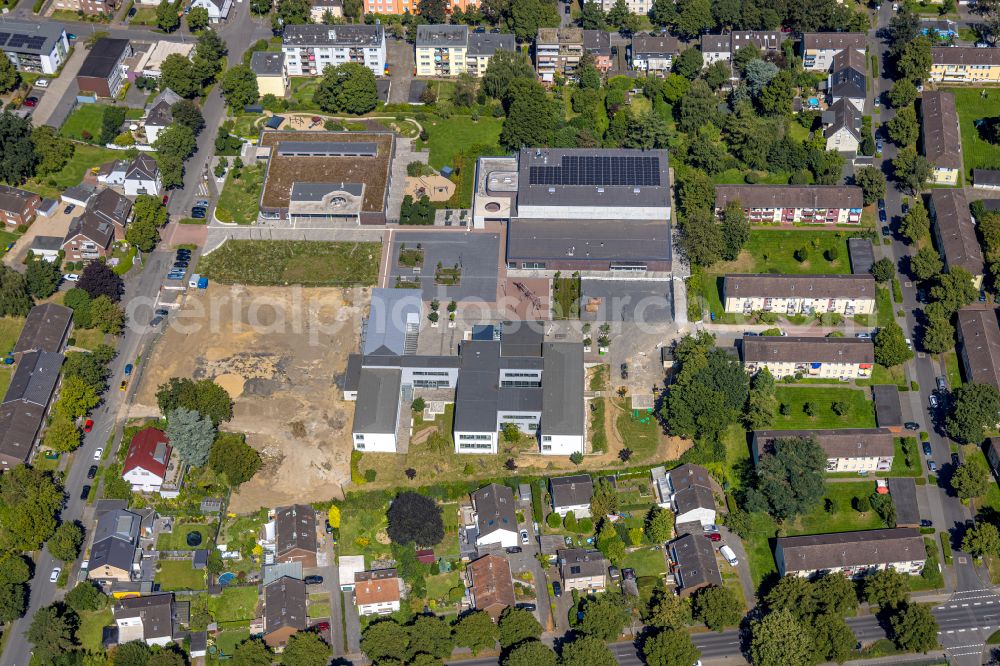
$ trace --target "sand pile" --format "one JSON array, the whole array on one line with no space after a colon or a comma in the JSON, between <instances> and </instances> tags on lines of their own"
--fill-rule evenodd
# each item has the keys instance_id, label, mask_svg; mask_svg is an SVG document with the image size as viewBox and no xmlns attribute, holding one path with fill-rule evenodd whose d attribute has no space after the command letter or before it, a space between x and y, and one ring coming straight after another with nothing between
<instances>
[{"instance_id":1,"label":"sand pile","mask_svg":"<svg viewBox=\"0 0 1000 666\"><path fill-rule=\"evenodd\" d=\"M229 373L225 373L214 378L214 382L223 388L229 395L233 399L239 397L243 392L246 379L240 375Z\"/></svg>"}]
</instances>

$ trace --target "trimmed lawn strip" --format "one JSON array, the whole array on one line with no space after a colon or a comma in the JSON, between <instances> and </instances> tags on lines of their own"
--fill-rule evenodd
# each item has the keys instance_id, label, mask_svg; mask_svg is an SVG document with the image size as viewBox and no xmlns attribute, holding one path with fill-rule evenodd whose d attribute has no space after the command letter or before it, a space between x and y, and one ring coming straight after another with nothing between
<instances>
[{"instance_id":1,"label":"trimmed lawn strip","mask_svg":"<svg viewBox=\"0 0 1000 666\"><path fill-rule=\"evenodd\" d=\"M368 242L270 241L229 240L218 249L200 260L198 268L201 274L225 284L278 285L299 284L306 286L326 286L373 285L376 280L381 252L381 244Z\"/></svg>"},{"instance_id":2,"label":"trimmed lawn strip","mask_svg":"<svg viewBox=\"0 0 1000 666\"><path fill-rule=\"evenodd\" d=\"M253 165L241 169L241 178L235 179L233 175L236 169L231 169L227 175L223 190L220 195L215 214L220 221L229 223L233 222L244 225L253 224L257 219L259 208L259 204L265 173L265 165Z\"/></svg>"},{"instance_id":3,"label":"trimmed lawn strip","mask_svg":"<svg viewBox=\"0 0 1000 666\"><path fill-rule=\"evenodd\" d=\"M331 606L329 602L310 602L307 608L307 613L309 618L331 618Z\"/></svg>"},{"instance_id":4,"label":"trimmed lawn strip","mask_svg":"<svg viewBox=\"0 0 1000 666\"><path fill-rule=\"evenodd\" d=\"M237 646L250 637L250 633L248 629L227 629L220 632L215 639L215 643L221 655L225 655L232 656Z\"/></svg>"},{"instance_id":5,"label":"trimmed lawn strip","mask_svg":"<svg viewBox=\"0 0 1000 666\"><path fill-rule=\"evenodd\" d=\"M996 115L996 110L1000 102L1000 91L994 89L960 88L946 89L954 94L959 116L964 166L966 170L965 176L970 183L972 169L1000 169L1000 147L985 141L980 135L975 123L979 121Z\"/></svg>"},{"instance_id":6,"label":"trimmed lawn strip","mask_svg":"<svg viewBox=\"0 0 1000 666\"><path fill-rule=\"evenodd\" d=\"M743 250L749 254L751 262L749 273L807 274L841 274L850 273L850 265L847 247L848 233L843 231L777 230L755 228ZM807 249L809 257L803 262L797 261L794 257L794 252L801 248ZM832 249L838 256L832 261L828 261L824 254ZM737 263L743 258L742 254Z\"/></svg>"},{"instance_id":7,"label":"trimmed lawn strip","mask_svg":"<svg viewBox=\"0 0 1000 666\"><path fill-rule=\"evenodd\" d=\"M26 318L20 317L0 317L0 354L5 355L12 350L18 339Z\"/></svg>"},{"instance_id":8,"label":"trimmed lawn strip","mask_svg":"<svg viewBox=\"0 0 1000 666\"><path fill-rule=\"evenodd\" d=\"M192 566L190 560L160 560L159 565L160 569L155 576L155 582L160 584L161 588L166 591L175 590L201 590L206 589L205 570L195 570Z\"/></svg>"},{"instance_id":9,"label":"trimmed lawn strip","mask_svg":"<svg viewBox=\"0 0 1000 666\"><path fill-rule=\"evenodd\" d=\"M859 389L824 387L803 387L777 386L776 396L780 404L789 405L790 413L786 415L779 413L775 415L772 429L785 430L839 428L875 428L874 402L868 400L868 392ZM838 415L832 409L833 403L841 401L847 402L850 408L845 415ZM814 416L810 416L803 411L806 403L811 404L814 410Z\"/></svg>"},{"instance_id":10,"label":"trimmed lawn strip","mask_svg":"<svg viewBox=\"0 0 1000 666\"><path fill-rule=\"evenodd\" d=\"M944 361L946 370L946 374L949 386L952 390L963 385L963 382L957 353L953 350L944 353Z\"/></svg>"},{"instance_id":11,"label":"trimmed lawn strip","mask_svg":"<svg viewBox=\"0 0 1000 666\"><path fill-rule=\"evenodd\" d=\"M622 568L631 568L635 569L637 577L652 576L660 576L666 572L666 563L663 551L646 548L641 548L627 553L622 563Z\"/></svg>"},{"instance_id":12,"label":"trimmed lawn strip","mask_svg":"<svg viewBox=\"0 0 1000 666\"><path fill-rule=\"evenodd\" d=\"M105 334L97 328L83 329L78 329L74 328L72 338L74 343L73 346L78 347L92 351L96 349L98 345L103 344L105 338Z\"/></svg>"},{"instance_id":13,"label":"trimmed lawn strip","mask_svg":"<svg viewBox=\"0 0 1000 666\"><path fill-rule=\"evenodd\" d=\"M101 133L102 122L104 111L109 105L101 104L80 104L70 115L63 124L59 131L60 136L77 141L87 141L96 140ZM81 135L85 131L91 135L91 139L86 139Z\"/></svg>"},{"instance_id":14,"label":"trimmed lawn strip","mask_svg":"<svg viewBox=\"0 0 1000 666\"><path fill-rule=\"evenodd\" d=\"M228 622L244 620L248 621L256 618L256 609L258 602L258 592L256 586L242 587L232 587L228 586L223 588L221 595L217 597L208 597L208 609L217 622Z\"/></svg>"},{"instance_id":15,"label":"trimmed lawn strip","mask_svg":"<svg viewBox=\"0 0 1000 666\"><path fill-rule=\"evenodd\" d=\"M211 523L190 523L182 521L175 521L172 532L168 533L160 533L157 542L157 550L193 550L211 547L210 541L215 531L215 525ZM194 532L201 533L201 542L195 546L189 546L186 541L188 534Z\"/></svg>"},{"instance_id":16,"label":"trimmed lawn strip","mask_svg":"<svg viewBox=\"0 0 1000 666\"><path fill-rule=\"evenodd\" d=\"M836 507L832 514L826 512L823 501L813 510L801 516L793 523L788 524L785 531L790 536L805 534L814 534L840 532L883 528L884 524L874 509L863 513L857 512L851 505L851 500L857 496L869 497L875 490L874 480L868 481L825 483L824 499L832 499Z\"/></svg>"},{"instance_id":17,"label":"trimmed lawn strip","mask_svg":"<svg viewBox=\"0 0 1000 666\"><path fill-rule=\"evenodd\" d=\"M591 441L592 452L597 453L602 453L607 451L608 442L605 429L606 417L606 400L603 398L595 398L590 401L591 409L590 415Z\"/></svg>"},{"instance_id":18,"label":"trimmed lawn strip","mask_svg":"<svg viewBox=\"0 0 1000 666\"><path fill-rule=\"evenodd\" d=\"M85 611L80 614L80 624L77 633L77 637L83 649L96 654L102 651L103 647L102 643L104 627L115 624L112 610L108 608L100 611Z\"/></svg>"}]
</instances>

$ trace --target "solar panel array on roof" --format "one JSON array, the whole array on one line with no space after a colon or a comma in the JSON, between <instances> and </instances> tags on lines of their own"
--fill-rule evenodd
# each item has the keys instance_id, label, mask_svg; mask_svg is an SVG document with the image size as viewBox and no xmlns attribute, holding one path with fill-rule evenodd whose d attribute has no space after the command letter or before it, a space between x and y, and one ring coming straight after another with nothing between
<instances>
[{"instance_id":1,"label":"solar panel array on roof","mask_svg":"<svg viewBox=\"0 0 1000 666\"><path fill-rule=\"evenodd\" d=\"M18 48L39 49L44 45L46 38L42 36L29 35L21 33L0 33L0 43L10 48Z\"/></svg>"},{"instance_id":2,"label":"solar panel array on roof","mask_svg":"<svg viewBox=\"0 0 1000 666\"><path fill-rule=\"evenodd\" d=\"M530 185L580 185L591 186L595 185L616 186L660 186L659 158L651 156L603 156L563 155L559 166L531 166L529 173Z\"/></svg>"},{"instance_id":3,"label":"solar panel array on roof","mask_svg":"<svg viewBox=\"0 0 1000 666\"><path fill-rule=\"evenodd\" d=\"M285 156L316 156L339 157L351 156L364 157L375 157L377 153L377 144L373 142L319 142L297 141L280 141L278 145L278 155Z\"/></svg>"}]
</instances>

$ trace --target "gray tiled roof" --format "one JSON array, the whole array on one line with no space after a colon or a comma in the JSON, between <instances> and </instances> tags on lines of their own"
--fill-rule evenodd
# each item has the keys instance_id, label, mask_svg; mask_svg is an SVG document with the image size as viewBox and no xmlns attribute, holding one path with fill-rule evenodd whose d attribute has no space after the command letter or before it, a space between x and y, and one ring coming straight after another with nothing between
<instances>
[{"instance_id":1,"label":"gray tiled roof","mask_svg":"<svg viewBox=\"0 0 1000 666\"><path fill-rule=\"evenodd\" d=\"M985 186L1000 187L1000 170L994 169L972 169L973 184L977 186Z\"/></svg>"},{"instance_id":2,"label":"gray tiled roof","mask_svg":"<svg viewBox=\"0 0 1000 666\"><path fill-rule=\"evenodd\" d=\"M460 348L462 365L456 393L454 427L455 432L497 432L497 420L496 406L498 402L499 355L500 343L489 341L465 341Z\"/></svg>"},{"instance_id":3,"label":"gray tiled roof","mask_svg":"<svg viewBox=\"0 0 1000 666\"><path fill-rule=\"evenodd\" d=\"M516 42L514 34L504 33L494 33L472 33L469 35L467 53L468 56L491 56L498 51L507 51L512 52L516 51Z\"/></svg>"},{"instance_id":4,"label":"gray tiled roof","mask_svg":"<svg viewBox=\"0 0 1000 666\"><path fill-rule=\"evenodd\" d=\"M707 585L722 586L722 580L711 542L701 534L689 533L671 542L669 546L678 566L676 572L682 590L691 589Z\"/></svg>"},{"instance_id":5,"label":"gray tiled roof","mask_svg":"<svg viewBox=\"0 0 1000 666\"><path fill-rule=\"evenodd\" d=\"M870 364L874 363L873 343L869 340L849 338L781 337L775 336L742 337L743 356L744 362L763 362L768 361L809 363L814 362L828 362Z\"/></svg>"},{"instance_id":6,"label":"gray tiled roof","mask_svg":"<svg viewBox=\"0 0 1000 666\"><path fill-rule=\"evenodd\" d=\"M829 32L802 33L802 44L803 50L841 50L850 48L864 50L867 45L867 35L863 33Z\"/></svg>"},{"instance_id":7,"label":"gray tiled roof","mask_svg":"<svg viewBox=\"0 0 1000 666\"><path fill-rule=\"evenodd\" d=\"M931 207L939 249L948 268L958 266L967 270L974 276L983 275L985 270L982 249L979 243L966 196L962 189L938 188L931 192Z\"/></svg>"},{"instance_id":8,"label":"gray tiled roof","mask_svg":"<svg viewBox=\"0 0 1000 666\"><path fill-rule=\"evenodd\" d=\"M373 434L396 434L402 372L398 369L362 368L358 386L358 394L354 414L353 432Z\"/></svg>"},{"instance_id":9,"label":"gray tiled roof","mask_svg":"<svg viewBox=\"0 0 1000 666\"><path fill-rule=\"evenodd\" d=\"M295 549L301 549L312 552L317 551L316 518L316 512L311 506L304 504L297 504L291 506L278 508L275 517L275 551L279 557Z\"/></svg>"},{"instance_id":10,"label":"gray tiled roof","mask_svg":"<svg viewBox=\"0 0 1000 666\"><path fill-rule=\"evenodd\" d=\"M130 50L130 41L126 39L116 39L104 37L97 40L90 48L76 76L82 77L109 78L126 52Z\"/></svg>"},{"instance_id":11,"label":"gray tiled roof","mask_svg":"<svg viewBox=\"0 0 1000 666\"><path fill-rule=\"evenodd\" d=\"M304 630L307 626L307 618L306 587L304 581L285 576L271 583L264 588L264 629L265 635L285 627L289 627L298 630Z\"/></svg>"},{"instance_id":12,"label":"gray tiled roof","mask_svg":"<svg viewBox=\"0 0 1000 666\"><path fill-rule=\"evenodd\" d=\"M39 431L44 415L44 408L37 405L20 401L15 401L0 405L0 455L18 462L27 462L31 453L35 438Z\"/></svg>"},{"instance_id":13,"label":"gray tiled roof","mask_svg":"<svg viewBox=\"0 0 1000 666\"><path fill-rule=\"evenodd\" d=\"M846 49L834 55L832 68L830 92L835 97L844 97L852 99L864 99L866 95L867 84L866 73L866 56L854 49Z\"/></svg>"},{"instance_id":14,"label":"gray tiled roof","mask_svg":"<svg viewBox=\"0 0 1000 666\"><path fill-rule=\"evenodd\" d=\"M63 24L49 21L24 21L12 20L5 17L0 32L0 50L20 54L48 55L55 47L56 43L62 39L65 28ZM24 38L41 37L42 41L35 43Z\"/></svg>"},{"instance_id":15,"label":"gray tiled roof","mask_svg":"<svg viewBox=\"0 0 1000 666\"><path fill-rule=\"evenodd\" d=\"M783 553L784 573L852 567L860 567L889 564L897 562L920 561L926 558L925 543L916 528L896 528L777 538L776 551Z\"/></svg>"},{"instance_id":16,"label":"gray tiled roof","mask_svg":"<svg viewBox=\"0 0 1000 666\"><path fill-rule=\"evenodd\" d=\"M36 350L51 352L59 351L65 338L72 316L72 309L53 303L35 305L29 313L13 351L15 353ZM61 244L61 237L57 249Z\"/></svg>"},{"instance_id":17,"label":"gray tiled roof","mask_svg":"<svg viewBox=\"0 0 1000 666\"><path fill-rule=\"evenodd\" d=\"M846 429L806 430L758 430L753 433L755 447L759 453L769 453L775 439L814 438L828 458L889 457L894 455L894 435L890 430L883 428L844 428Z\"/></svg>"},{"instance_id":18,"label":"gray tiled roof","mask_svg":"<svg viewBox=\"0 0 1000 666\"><path fill-rule=\"evenodd\" d=\"M32 351L22 354L3 400L4 403L12 401L22 401L45 407L51 398L59 378L59 374L64 358L62 354L57 352L37 351Z\"/></svg>"},{"instance_id":19,"label":"gray tiled roof","mask_svg":"<svg viewBox=\"0 0 1000 666\"><path fill-rule=\"evenodd\" d=\"M981 66L1000 66L1000 48L986 48L960 47L940 47L931 49L933 64L948 65Z\"/></svg>"},{"instance_id":20,"label":"gray tiled roof","mask_svg":"<svg viewBox=\"0 0 1000 666\"><path fill-rule=\"evenodd\" d=\"M26 206L30 201L40 199L36 193L5 185L0 184L0 210L9 212L18 215L22 214Z\"/></svg>"},{"instance_id":21,"label":"gray tiled roof","mask_svg":"<svg viewBox=\"0 0 1000 666\"><path fill-rule=\"evenodd\" d=\"M147 641L166 638L172 638L174 633L173 620L173 593L164 593L134 597L128 597L116 600L114 608L114 616L116 620L121 619L140 618L143 628L143 638Z\"/></svg>"},{"instance_id":22,"label":"gray tiled roof","mask_svg":"<svg viewBox=\"0 0 1000 666\"><path fill-rule=\"evenodd\" d=\"M923 138L924 154L935 168L962 169L962 150L958 115L953 93L942 91L924 91L921 102L921 112L923 124Z\"/></svg>"},{"instance_id":23,"label":"gray tiled roof","mask_svg":"<svg viewBox=\"0 0 1000 666\"><path fill-rule=\"evenodd\" d=\"M876 287L874 278L870 276L846 274L818 275L768 274L729 274L724 277L724 293L726 297L816 298L875 299Z\"/></svg>"},{"instance_id":24,"label":"gray tiled roof","mask_svg":"<svg viewBox=\"0 0 1000 666\"><path fill-rule=\"evenodd\" d=\"M478 527L480 538L502 529L516 532L518 528L513 493L509 487L493 483L472 492L471 497L476 511Z\"/></svg>"},{"instance_id":25,"label":"gray tiled roof","mask_svg":"<svg viewBox=\"0 0 1000 666\"><path fill-rule=\"evenodd\" d=\"M608 562L600 551L580 548L573 549L561 549L557 551L557 561L559 565L562 579L566 581L578 578L587 578L603 576L607 573Z\"/></svg>"},{"instance_id":26,"label":"gray tiled roof","mask_svg":"<svg viewBox=\"0 0 1000 666\"><path fill-rule=\"evenodd\" d=\"M986 383L1000 389L1000 330L998 326L996 310L991 307L972 306L959 310L957 317L957 328L959 348L965 361L968 379L975 383Z\"/></svg>"},{"instance_id":27,"label":"gray tiled roof","mask_svg":"<svg viewBox=\"0 0 1000 666\"><path fill-rule=\"evenodd\" d=\"M665 33L655 35L649 34L639 34L634 36L632 42L632 58L638 58L653 56L674 55L679 54L681 47L680 41L677 38Z\"/></svg>"},{"instance_id":28,"label":"gray tiled roof","mask_svg":"<svg viewBox=\"0 0 1000 666\"><path fill-rule=\"evenodd\" d=\"M554 507L589 505L593 496L593 482L590 476L586 474L582 474L564 477L554 477L549 479L552 500Z\"/></svg>"}]
</instances>

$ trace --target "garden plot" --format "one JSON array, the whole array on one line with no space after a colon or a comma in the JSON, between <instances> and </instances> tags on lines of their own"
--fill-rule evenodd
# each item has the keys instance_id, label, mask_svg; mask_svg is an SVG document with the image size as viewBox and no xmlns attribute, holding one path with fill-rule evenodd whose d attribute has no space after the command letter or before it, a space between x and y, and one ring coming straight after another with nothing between
<instances>
[{"instance_id":1,"label":"garden plot","mask_svg":"<svg viewBox=\"0 0 1000 666\"><path fill-rule=\"evenodd\" d=\"M361 316L369 300L368 290L317 289L223 286L213 284L208 290L191 292L147 360L131 414L143 416L159 414L155 394L158 386L172 377L212 378L227 390L235 401L234 418L225 428L246 433L248 442L260 451L265 463L259 474L233 495L229 510L240 513L266 506L323 500L340 494L341 485L350 479L351 424L353 404L344 401L342 391L335 384L335 378L345 371L347 354L356 349Z\"/></svg>"}]
</instances>

